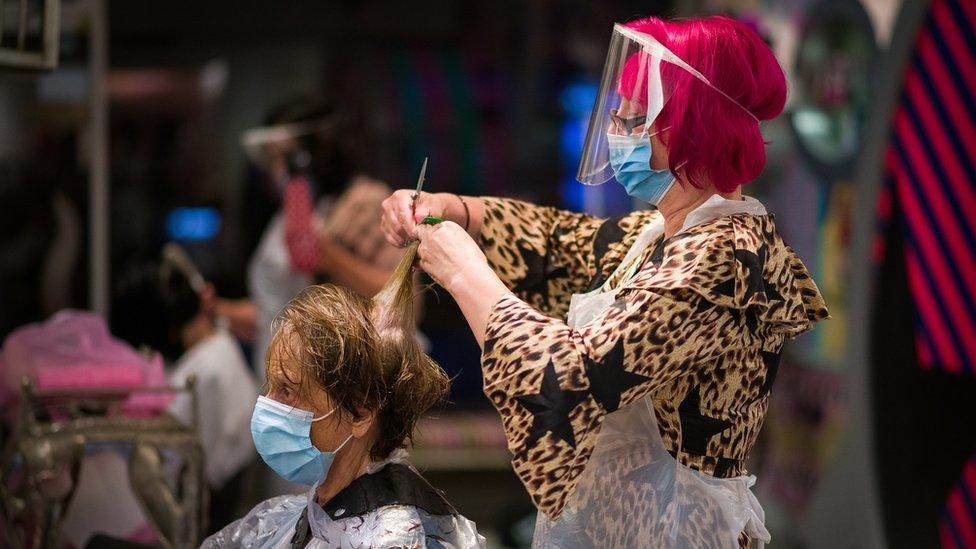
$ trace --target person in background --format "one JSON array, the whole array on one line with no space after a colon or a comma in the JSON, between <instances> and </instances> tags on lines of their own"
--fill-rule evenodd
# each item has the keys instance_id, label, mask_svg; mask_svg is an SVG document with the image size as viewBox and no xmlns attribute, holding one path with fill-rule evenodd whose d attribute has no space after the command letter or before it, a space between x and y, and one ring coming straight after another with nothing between
<instances>
[{"instance_id":1,"label":"person in background","mask_svg":"<svg viewBox=\"0 0 976 549\"><path fill-rule=\"evenodd\" d=\"M354 126L340 110L325 100L313 97L299 97L274 110L263 127L248 130L241 139L249 157L270 182L274 195L280 197L281 209L273 214L249 262L247 275L249 292L256 308L254 356L259 377L263 377L263 358L269 342L271 321L296 293L315 282L328 282L343 286L365 297L373 297L388 279L403 252L386 242L379 226L383 200L391 191L386 185L363 174L355 153L359 144Z\"/></svg>"},{"instance_id":2,"label":"person in background","mask_svg":"<svg viewBox=\"0 0 976 549\"><path fill-rule=\"evenodd\" d=\"M205 281L183 249L172 243L164 247L161 262L136 267L122 278L113 304L112 327L114 334L136 347L147 346L159 351L168 362L172 384L183 386L190 375L195 376L200 436L204 444L207 478L210 488L210 529L216 531L237 516L237 505L244 496L245 472L256 456L249 428L251 411L258 394L257 385L237 341L213 314L215 295L213 286ZM193 420L192 399L184 393L174 400L167 411L189 425Z\"/></svg>"}]
</instances>

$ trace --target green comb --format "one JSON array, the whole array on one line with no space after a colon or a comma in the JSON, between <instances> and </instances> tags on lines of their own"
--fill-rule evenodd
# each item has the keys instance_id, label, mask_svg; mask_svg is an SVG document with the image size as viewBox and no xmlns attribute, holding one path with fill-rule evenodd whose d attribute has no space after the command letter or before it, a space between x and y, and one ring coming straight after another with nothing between
<instances>
[{"instance_id":1,"label":"green comb","mask_svg":"<svg viewBox=\"0 0 976 549\"><path fill-rule=\"evenodd\" d=\"M444 219L442 218L430 215L425 216L420 222L421 224L430 225L436 225L444 222Z\"/></svg>"}]
</instances>

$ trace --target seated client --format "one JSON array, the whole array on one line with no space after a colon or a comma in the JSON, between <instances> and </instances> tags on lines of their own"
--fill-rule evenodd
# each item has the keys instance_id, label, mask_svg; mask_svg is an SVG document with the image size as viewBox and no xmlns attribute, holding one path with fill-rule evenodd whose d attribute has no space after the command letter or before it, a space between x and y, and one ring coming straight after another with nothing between
<instances>
[{"instance_id":1,"label":"seated client","mask_svg":"<svg viewBox=\"0 0 976 549\"><path fill-rule=\"evenodd\" d=\"M413 286L410 273L417 245L410 248L385 288L371 301L331 284L310 287L290 302L280 315L267 355L267 396L259 397L250 425L256 448L267 464L285 479L311 487L305 494L272 498L256 506L247 515L206 540L202 547L484 547L484 538L477 533L474 523L461 516L406 460L405 448L410 442L417 419L446 396L449 382L443 370L420 350L414 332Z\"/></svg>"}]
</instances>

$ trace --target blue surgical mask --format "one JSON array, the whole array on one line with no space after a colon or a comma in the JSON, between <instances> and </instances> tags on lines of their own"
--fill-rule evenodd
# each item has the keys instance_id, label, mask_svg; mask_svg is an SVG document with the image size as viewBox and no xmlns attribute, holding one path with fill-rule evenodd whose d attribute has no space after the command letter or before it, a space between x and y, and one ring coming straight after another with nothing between
<instances>
[{"instance_id":1,"label":"blue surgical mask","mask_svg":"<svg viewBox=\"0 0 976 549\"><path fill-rule=\"evenodd\" d=\"M318 450L313 444L310 437L311 424L329 416L336 411L334 410L316 419L311 412L297 409L261 395L257 400L251 420L251 430L256 449L266 464L279 475L288 481L310 486L321 483L326 477L337 452L352 438L351 434L335 451L325 452Z\"/></svg>"},{"instance_id":2,"label":"blue surgical mask","mask_svg":"<svg viewBox=\"0 0 976 549\"><path fill-rule=\"evenodd\" d=\"M675 178L670 170L653 170L650 166L652 151L649 133L625 136L608 134L609 160L617 180L626 190L627 194L656 206L675 182Z\"/></svg>"}]
</instances>

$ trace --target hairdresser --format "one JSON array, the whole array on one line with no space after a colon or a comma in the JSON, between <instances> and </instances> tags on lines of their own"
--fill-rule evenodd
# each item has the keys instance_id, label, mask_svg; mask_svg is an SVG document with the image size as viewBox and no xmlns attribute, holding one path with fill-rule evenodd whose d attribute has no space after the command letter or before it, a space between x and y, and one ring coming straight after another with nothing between
<instances>
[{"instance_id":1,"label":"hairdresser","mask_svg":"<svg viewBox=\"0 0 976 549\"><path fill-rule=\"evenodd\" d=\"M271 321L296 293L315 282L329 282L343 286L365 297L372 297L389 277L403 252L387 244L376 222L382 215L381 201L391 192L386 185L364 174L355 153L360 145L354 125L342 111L319 97L299 97L275 109L267 118L265 126L245 131L242 141L249 158L260 172L265 198L253 205L255 212L267 203L281 204L267 225L248 266L249 293L256 309L254 354L259 375L263 377L263 359L269 341ZM240 303L222 302L222 306L229 308Z\"/></svg>"},{"instance_id":2,"label":"hairdresser","mask_svg":"<svg viewBox=\"0 0 976 549\"><path fill-rule=\"evenodd\" d=\"M409 191L398 191L385 202L384 228L391 243L401 245L419 238L420 266L454 296L481 346L485 392L502 416L514 467L539 510L535 547L731 547L770 539L745 464L762 425L783 344L828 315L821 295L799 257L783 242L772 217L758 200L743 195L741 187L759 176L766 161L761 122L779 115L788 92L784 74L767 44L747 26L724 16L675 21L647 18L615 26L578 173L581 183L595 185L614 179L633 197L652 208L605 220L513 200L424 194L412 209ZM450 220L435 226L415 224L427 213Z\"/></svg>"},{"instance_id":3,"label":"hairdresser","mask_svg":"<svg viewBox=\"0 0 976 549\"><path fill-rule=\"evenodd\" d=\"M465 549L484 547L485 540L477 532L474 524L463 516L409 464L406 453L418 418L447 395L449 381L444 371L420 349L416 338L411 270L417 246L410 249L384 289L372 301L331 283L308 288L286 306L278 319L267 357L267 395L258 398L250 424L256 448L267 465L285 480L306 486L305 494L275 497L258 505L251 512L204 542L203 548L250 548L424 547Z\"/></svg>"}]
</instances>

